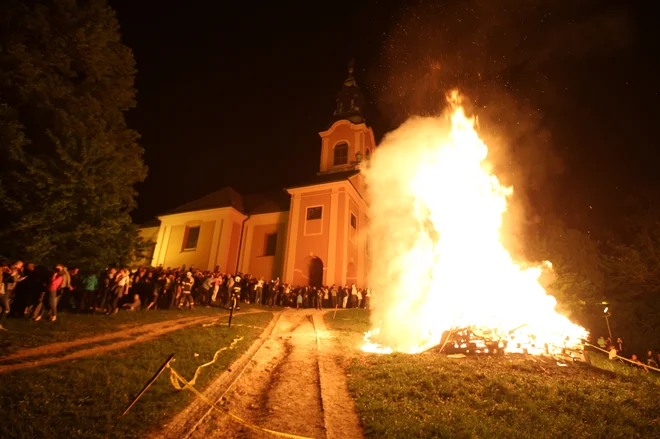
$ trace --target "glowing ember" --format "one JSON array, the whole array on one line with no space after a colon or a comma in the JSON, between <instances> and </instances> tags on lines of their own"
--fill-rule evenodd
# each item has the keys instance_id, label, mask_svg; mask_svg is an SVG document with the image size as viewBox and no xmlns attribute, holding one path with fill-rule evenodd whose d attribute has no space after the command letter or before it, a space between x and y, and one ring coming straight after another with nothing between
<instances>
[{"instance_id":1,"label":"glowing ember","mask_svg":"<svg viewBox=\"0 0 660 439\"><path fill-rule=\"evenodd\" d=\"M440 343L444 332L467 327L510 352L559 353L562 349L579 347L586 331L555 311L556 300L546 293L538 280L543 270L552 267L527 267L514 262L500 240L500 229L512 188L503 187L495 176L491 174L485 161L489 150L475 130L475 120L465 116L457 91L448 96L453 110L448 117L428 118L413 118L385 137L366 172L372 215L370 234L373 245L370 283L377 295L372 312L372 330L365 335L364 351L380 353L404 352L419 353Z\"/></svg>"}]
</instances>

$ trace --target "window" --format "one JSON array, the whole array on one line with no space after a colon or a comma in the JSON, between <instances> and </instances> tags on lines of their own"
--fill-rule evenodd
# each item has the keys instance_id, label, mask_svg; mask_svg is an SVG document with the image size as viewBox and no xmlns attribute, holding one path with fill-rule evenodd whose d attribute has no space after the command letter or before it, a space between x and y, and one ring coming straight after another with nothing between
<instances>
[{"instance_id":1,"label":"window","mask_svg":"<svg viewBox=\"0 0 660 439\"><path fill-rule=\"evenodd\" d=\"M274 234L267 234L265 237L265 241L264 256L273 256L276 254L277 242L277 233L272 233Z\"/></svg>"},{"instance_id":2,"label":"window","mask_svg":"<svg viewBox=\"0 0 660 439\"><path fill-rule=\"evenodd\" d=\"M184 242L183 249L184 251L189 250L195 250L197 246L200 230L200 226L196 226L194 227L187 227L184 236Z\"/></svg>"},{"instance_id":3,"label":"window","mask_svg":"<svg viewBox=\"0 0 660 439\"><path fill-rule=\"evenodd\" d=\"M357 224L357 217L355 214L351 213L349 215L351 229L350 227L349 232L349 240L354 243L357 244L358 239Z\"/></svg>"},{"instance_id":4,"label":"window","mask_svg":"<svg viewBox=\"0 0 660 439\"><path fill-rule=\"evenodd\" d=\"M307 220L317 220L322 218L322 206L317 206L319 207L309 207L307 210Z\"/></svg>"},{"instance_id":5,"label":"window","mask_svg":"<svg viewBox=\"0 0 660 439\"><path fill-rule=\"evenodd\" d=\"M334 149L334 156L333 165L335 166L344 165L348 164L348 143L343 142L336 145Z\"/></svg>"}]
</instances>

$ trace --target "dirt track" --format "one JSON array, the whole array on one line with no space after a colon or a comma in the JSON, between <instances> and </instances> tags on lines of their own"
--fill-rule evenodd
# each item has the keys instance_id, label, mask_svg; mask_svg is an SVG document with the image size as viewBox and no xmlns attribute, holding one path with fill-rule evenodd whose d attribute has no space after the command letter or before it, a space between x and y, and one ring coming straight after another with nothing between
<instances>
[{"instance_id":1,"label":"dirt track","mask_svg":"<svg viewBox=\"0 0 660 439\"><path fill-rule=\"evenodd\" d=\"M196 325L215 321L219 319L227 318L226 314L217 316L207 316L189 317L138 326L118 332L81 338L73 341L53 343L33 348L24 349L0 358L2 362L22 359L32 357L47 357L29 361L23 361L12 364L0 365L0 374L7 373L15 370L41 366L103 353L125 348L138 343L151 340L168 333ZM115 339L120 340L110 344L99 346L94 346L59 356L54 356L80 346L89 345ZM238 312L234 315L242 315L260 311Z\"/></svg>"},{"instance_id":2,"label":"dirt track","mask_svg":"<svg viewBox=\"0 0 660 439\"><path fill-rule=\"evenodd\" d=\"M267 328L259 341L205 392L212 400L217 401L233 414L257 426L284 433L313 438L344 439L361 438L362 433L352 400L348 393L344 371L337 363L339 352L323 324L323 311L301 310L286 310ZM197 398L190 407L173 419L165 429L153 436L164 438L247 438L276 437L269 434L248 428L225 414L210 409Z\"/></svg>"}]
</instances>

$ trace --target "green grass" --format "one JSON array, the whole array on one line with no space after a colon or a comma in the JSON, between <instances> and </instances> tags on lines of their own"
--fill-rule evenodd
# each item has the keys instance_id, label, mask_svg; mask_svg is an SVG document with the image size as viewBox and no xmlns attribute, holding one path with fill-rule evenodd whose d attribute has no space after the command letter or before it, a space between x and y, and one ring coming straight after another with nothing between
<instances>
[{"instance_id":1,"label":"green grass","mask_svg":"<svg viewBox=\"0 0 660 439\"><path fill-rule=\"evenodd\" d=\"M356 402L358 413L368 438L521 438L660 437L660 387L656 376L622 364L612 363L601 355L590 355L593 365L582 363L562 367L550 359L539 359L535 362L521 357L470 357L463 359L453 359L431 352L418 355L375 355L353 350L346 366L349 379L349 389ZM365 315L356 309L353 320L338 320L326 317L327 327L336 331L341 342L350 343L367 328Z\"/></svg>"},{"instance_id":2,"label":"green grass","mask_svg":"<svg viewBox=\"0 0 660 439\"><path fill-rule=\"evenodd\" d=\"M58 314L58 318L54 323L44 320L37 322L27 319L7 319L5 326L9 332L0 332L0 362L1 357L21 349L35 347L51 343L69 341L84 337L120 331L141 325L188 317L224 314L228 314L228 309L197 307L192 310L165 310L132 312L122 311L112 316L98 315L80 315L63 312ZM267 308L253 305L241 306L241 311L267 309Z\"/></svg>"},{"instance_id":3,"label":"green grass","mask_svg":"<svg viewBox=\"0 0 660 439\"><path fill-rule=\"evenodd\" d=\"M198 325L167 334L155 340L137 344L108 354L23 370L1 375L0 405L3 409L3 420L0 424L0 437L30 438L35 437L79 437L90 438L113 437L144 437L146 433L163 424L191 401L193 396L189 390L177 391L171 385L166 371L124 418L118 418L123 410L170 354L176 355L173 367L189 380L198 366L210 360L218 349L231 343L234 338L244 336L235 349L223 352L216 363L204 369L197 381L196 388L202 390L237 357L247 349L263 330L241 326L214 326L204 327ZM272 318L272 313L265 312L235 317L232 323L265 327Z\"/></svg>"}]
</instances>

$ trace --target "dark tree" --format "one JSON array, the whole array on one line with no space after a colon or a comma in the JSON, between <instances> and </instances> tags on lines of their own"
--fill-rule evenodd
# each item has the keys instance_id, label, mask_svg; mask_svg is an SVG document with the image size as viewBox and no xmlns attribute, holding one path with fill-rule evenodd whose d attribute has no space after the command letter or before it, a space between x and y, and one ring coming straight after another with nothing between
<instances>
[{"instance_id":1,"label":"dark tree","mask_svg":"<svg viewBox=\"0 0 660 439\"><path fill-rule=\"evenodd\" d=\"M558 310L585 325L591 325L592 315L596 309L595 305L603 299L605 285L597 243L590 235L579 230L570 228L557 219L549 217L534 231L528 234L528 258L538 261L550 261L553 267L551 276L544 276L541 280L546 286L546 290L558 300Z\"/></svg>"},{"instance_id":2,"label":"dark tree","mask_svg":"<svg viewBox=\"0 0 660 439\"><path fill-rule=\"evenodd\" d=\"M654 190L638 190L636 195L620 206L619 211L623 213L618 222L620 226L613 231L608 241L603 247L603 261L608 285L607 298L610 304L612 328L629 339L629 346L635 347L638 355L648 349L660 350L660 301L657 297L660 293L660 199Z\"/></svg>"},{"instance_id":3,"label":"dark tree","mask_svg":"<svg viewBox=\"0 0 660 439\"><path fill-rule=\"evenodd\" d=\"M143 180L146 175L137 133L126 126L125 112L135 106L134 76L136 71L132 51L121 43L119 25L114 12L104 0L5 0L0 6L0 251L2 256L49 264L59 262L94 269L113 263L127 260L140 244L129 214L135 205L134 184Z\"/></svg>"}]
</instances>

